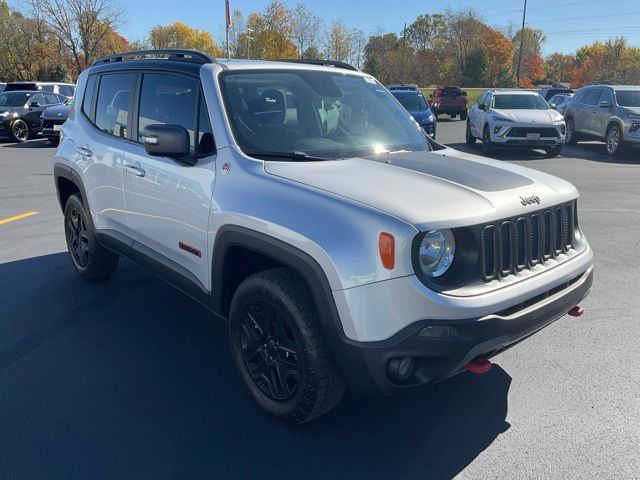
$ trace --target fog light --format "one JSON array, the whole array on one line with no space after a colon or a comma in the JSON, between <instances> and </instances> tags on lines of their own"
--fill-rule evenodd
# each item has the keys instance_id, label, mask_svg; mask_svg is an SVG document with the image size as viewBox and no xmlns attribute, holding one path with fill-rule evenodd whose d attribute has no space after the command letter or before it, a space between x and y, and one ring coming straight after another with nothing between
<instances>
[{"instance_id":1,"label":"fog light","mask_svg":"<svg viewBox=\"0 0 640 480\"><path fill-rule=\"evenodd\" d=\"M632 132L634 132L640 129L640 123L633 123L631 126L629 131Z\"/></svg>"},{"instance_id":2,"label":"fog light","mask_svg":"<svg viewBox=\"0 0 640 480\"><path fill-rule=\"evenodd\" d=\"M420 331L419 336L424 337L442 337L457 336L457 332L454 327L448 326L432 325L424 328Z\"/></svg>"},{"instance_id":3,"label":"fog light","mask_svg":"<svg viewBox=\"0 0 640 480\"><path fill-rule=\"evenodd\" d=\"M404 357L394 358L389 361L388 368L388 373L391 378L395 380L403 381L409 378L413 371L415 363L413 357L406 356Z\"/></svg>"},{"instance_id":4,"label":"fog light","mask_svg":"<svg viewBox=\"0 0 640 480\"><path fill-rule=\"evenodd\" d=\"M498 134L498 133L502 127L503 126L498 125L494 127L494 134Z\"/></svg>"}]
</instances>

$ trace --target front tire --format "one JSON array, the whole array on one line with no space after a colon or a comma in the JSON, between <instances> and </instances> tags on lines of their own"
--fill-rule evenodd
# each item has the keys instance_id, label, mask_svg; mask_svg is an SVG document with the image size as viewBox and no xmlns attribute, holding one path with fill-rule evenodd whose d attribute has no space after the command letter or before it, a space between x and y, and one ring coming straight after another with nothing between
<instances>
[{"instance_id":1,"label":"front tire","mask_svg":"<svg viewBox=\"0 0 640 480\"><path fill-rule=\"evenodd\" d=\"M490 134L488 125L485 125L483 131L482 146L482 150L483 154L487 155L491 153L492 149L492 143L490 138Z\"/></svg>"},{"instance_id":2,"label":"front tire","mask_svg":"<svg viewBox=\"0 0 640 480\"><path fill-rule=\"evenodd\" d=\"M468 115L467 111L462 111L460 115L460 119L464 121L465 120L466 120Z\"/></svg>"},{"instance_id":3,"label":"front tire","mask_svg":"<svg viewBox=\"0 0 640 480\"><path fill-rule=\"evenodd\" d=\"M83 278L91 280L105 278L111 275L117 267L119 256L108 250L98 243L89 222L88 212L85 207L79 193L70 196L66 203L64 211L64 224L67 247L73 264L76 270Z\"/></svg>"},{"instance_id":4,"label":"front tire","mask_svg":"<svg viewBox=\"0 0 640 480\"><path fill-rule=\"evenodd\" d=\"M289 270L279 268L256 273L243 281L234 294L229 315L229 333L233 359L252 397L265 412L293 423L304 423L324 414L336 406L344 394L345 386L334 363L328 346L321 332L311 294L299 277Z\"/></svg>"},{"instance_id":5,"label":"front tire","mask_svg":"<svg viewBox=\"0 0 640 480\"><path fill-rule=\"evenodd\" d=\"M476 143L476 139L473 135L471 131L470 123L468 120L466 123L465 139L467 145L472 145Z\"/></svg>"},{"instance_id":6,"label":"front tire","mask_svg":"<svg viewBox=\"0 0 640 480\"><path fill-rule=\"evenodd\" d=\"M619 126L614 124L615 125L610 126L607 132L605 140L606 144L606 148L608 155L613 156L620 154L622 147L622 136L621 131Z\"/></svg>"},{"instance_id":7,"label":"front tire","mask_svg":"<svg viewBox=\"0 0 640 480\"><path fill-rule=\"evenodd\" d=\"M562 147L553 147L545 150L545 158L552 158L557 157L560 153L562 149Z\"/></svg>"},{"instance_id":8,"label":"front tire","mask_svg":"<svg viewBox=\"0 0 640 480\"><path fill-rule=\"evenodd\" d=\"M22 143L26 142L29 138L29 130L28 126L24 120L18 119L13 122L10 133L13 140L18 143Z\"/></svg>"}]
</instances>

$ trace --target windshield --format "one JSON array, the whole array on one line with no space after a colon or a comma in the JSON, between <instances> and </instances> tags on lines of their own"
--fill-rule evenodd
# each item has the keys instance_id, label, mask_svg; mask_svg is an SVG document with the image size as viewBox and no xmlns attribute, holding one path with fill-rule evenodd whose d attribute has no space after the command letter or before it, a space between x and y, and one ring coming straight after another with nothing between
<instances>
[{"instance_id":1,"label":"windshield","mask_svg":"<svg viewBox=\"0 0 640 480\"><path fill-rule=\"evenodd\" d=\"M411 111L422 111L428 108L427 104L422 94L418 93L413 94L393 94L396 98L403 106L406 110Z\"/></svg>"},{"instance_id":2,"label":"windshield","mask_svg":"<svg viewBox=\"0 0 640 480\"><path fill-rule=\"evenodd\" d=\"M22 106L26 103L28 98L31 95L28 93L4 93L0 95L0 107Z\"/></svg>"},{"instance_id":3,"label":"windshield","mask_svg":"<svg viewBox=\"0 0 640 480\"><path fill-rule=\"evenodd\" d=\"M503 109L507 110L512 109L527 109L544 110L549 109L549 107L545 100L539 95L514 95L494 95L494 109Z\"/></svg>"},{"instance_id":4,"label":"windshield","mask_svg":"<svg viewBox=\"0 0 640 480\"><path fill-rule=\"evenodd\" d=\"M237 142L244 152L260 157L258 152L296 152L295 159L302 159L302 154L329 159L352 157L399 150L416 151L431 150L423 131L400 106L386 89L372 78L346 74L340 70L336 72L316 71L264 71L229 71L221 74L220 79L228 118Z\"/></svg>"},{"instance_id":5,"label":"windshield","mask_svg":"<svg viewBox=\"0 0 640 480\"><path fill-rule=\"evenodd\" d=\"M616 91L616 96L617 102L619 106L632 107L640 107L640 90L635 91Z\"/></svg>"}]
</instances>

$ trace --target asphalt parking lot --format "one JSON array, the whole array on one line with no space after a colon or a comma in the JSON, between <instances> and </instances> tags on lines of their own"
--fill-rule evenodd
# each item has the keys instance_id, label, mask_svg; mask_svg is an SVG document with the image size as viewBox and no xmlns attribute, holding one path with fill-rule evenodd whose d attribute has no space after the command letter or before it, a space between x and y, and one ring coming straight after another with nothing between
<instances>
[{"instance_id":1,"label":"asphalt parking lot","mask_svg":"<svg viewBox=\"0 0 640 480\"><path fill-rule=\"evenodd\" d=\"M50 165L53 149L42 139L19 145L0 143L0 479L207 478L226 479L342 479L523 478L640 479L640 296L638 292L640 252L640 156L631 153L614 160L607 158L602 144L590 143L566 148L558 159L514 151L497 152L495 156L569 179L580 188L580 224L595 252L596 277L591 295L584 301L585 315L579 318L563 317L545 330L496 358L494 367L487 375L462 374L448 381L387 400L375 400L348 395L336 410L312 423L298 427L286 426L262 414L250 399L232 365L224 325L212 318L201 306L128 261L122 261L116 274L106 282L88 283L76 276L65 251L61 214L55 195ZM437 140L479 154L480 149L464 145L464 122L441 121ZM38 212L9 222L2 220L31 212Z\"/></svg>"}]
</instances>

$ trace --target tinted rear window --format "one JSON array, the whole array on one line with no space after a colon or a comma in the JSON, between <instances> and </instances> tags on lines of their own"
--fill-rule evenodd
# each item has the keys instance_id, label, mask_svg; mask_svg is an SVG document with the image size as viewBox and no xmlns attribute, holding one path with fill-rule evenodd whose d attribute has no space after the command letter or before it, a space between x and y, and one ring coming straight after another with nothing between
<instances>
[{"instance_id":1,"label":"tinted rear window","mask_svg":"<svg viewBox=\"0 0 640 480\"><path fill-rule=\"evenodd\" d=\"M38 90L37 85L34 83L20 83L10 84L12 83L6 85L5 91L9 91L30 90Z\"/></svg>"}]
</instances>

